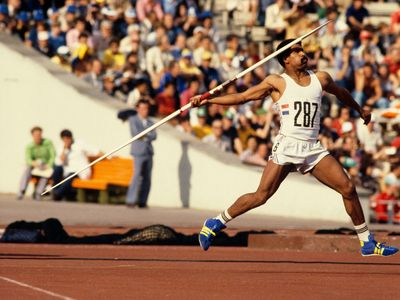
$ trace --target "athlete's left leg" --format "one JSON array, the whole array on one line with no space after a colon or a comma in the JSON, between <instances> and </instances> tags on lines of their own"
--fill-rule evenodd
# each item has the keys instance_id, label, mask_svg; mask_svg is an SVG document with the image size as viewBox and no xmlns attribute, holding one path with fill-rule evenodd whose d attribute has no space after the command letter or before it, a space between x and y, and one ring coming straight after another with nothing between
<instances>
[{"instance_id":1,"label":"athlete's left leg","mask_svg":"<svg viewBox=\"0 0 400 300\"><path fill-rule=\"evenodd\" d=\"M342 196L346 210L352 221L355 228L361 244L361 251L363 256L376 255L388 256L395 254L398 250L397 248L384 245L375 241L373 235L370 233L366 224L359 198L354 185L344 171L344 170L337 160L330 155L327 155L312 169L311 174L324 184L340 193Z\"/></svg>"},{"instance_id":2,"label":"athlete's left leg","mask_svg":"<svg viewBox=\"0 0 400 300\"><path fill-rule=\"evenodd\" d=\"M343 167L339 163L337 160L330 155L327 155L312 169L311 174L315 177L321 182L338 192L342 195L346 211L351 218L355 226L365 223L365 220L361 205L354 185L344 171Z\"/></svg>"}]
</instances>

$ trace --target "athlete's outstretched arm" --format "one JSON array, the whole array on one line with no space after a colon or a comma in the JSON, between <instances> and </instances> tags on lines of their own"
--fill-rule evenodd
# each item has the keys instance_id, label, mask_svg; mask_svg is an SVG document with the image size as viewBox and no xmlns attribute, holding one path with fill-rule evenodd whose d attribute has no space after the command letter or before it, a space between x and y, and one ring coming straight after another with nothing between
<instances>
[{"instance_id":1,"label":"athlete's outstretched arm","mask_svg":"<svg viewBox=\"0 0 400 300\"><path fill-rule=\"evenodd\" d=\"M357 111L360 115L360 117L364 120L364 124L368 124L371 120L371 116L370 112L364 111L354 99L350 93L344 88L338 86L327 72L319 71L317 75L321 83L323 89L327 92L336 96L341 102L347 106L352 108Z\"/></svg>"},{"instance_id":2,"label":"athlete's outstretched arm","mask_svg":"<svg viewBox=\"0 0 400 300\"><path fill-rule=\"evenodd\" d=\"M273 86L270 84L271 76L270 75L257 85L254 86L241 93L230 94L222 96L204 100L200 99L201 95L194 96L190 100L193 106L195 107L203 105L207 103L217 104L224 105L235 105L242 104L247 102L256 100L260 100L270 95L273 90Z\"/></svg>"}]
</instances>

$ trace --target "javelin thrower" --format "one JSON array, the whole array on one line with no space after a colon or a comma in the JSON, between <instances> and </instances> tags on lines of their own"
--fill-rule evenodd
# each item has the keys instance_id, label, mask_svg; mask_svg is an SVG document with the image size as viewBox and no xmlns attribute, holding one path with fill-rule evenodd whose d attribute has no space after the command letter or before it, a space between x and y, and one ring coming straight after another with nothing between
<instances>
[{"instance_id":1,"label":"javelin thrower","mask_svg":"<svg viewBox=\"0 0 400 300\"><path fill-rule=\"evenodd\" d=\"M153 130L174 118L184 111L192 107L192 103L190 101L189 103L167 116L162 119L138 134L123 144L117 147L105 154L95 160L81 169L70 175L66 178L60 182L50 188L41 194L42 196L48 193L65 182L73 178L90 167L104 159L110 156L126 146L143 137L148 133ZM208 92L204 93L203 95L199 96L201 100L203 100L216 95L222 91L228 86L232 84L242 77L265 63L269 60L275 57L292 46L318 31L332 21L329 21L315 28L309 32L290 42L286 45L280 49L264 58L252 66L238 74L233 78L224 82L218 86Z\"/></svg>"},{"instance_id":2,"label":"javelin thrower","mask_svg":"<svg viewBox=\"0 0 400 300\"><path fill-rule=\"evenodd\" d=\"M355 187L336 159L331 156L318 140L320 125L321 99L323 91L333 94L345 105L357 111L363 120L365 125L369 123L371 119L370 113L362 109L347 90L336 85L328 73L321 71L314 72L306 68L308 60L300 41L277 56L279 62L286 71L280 75L270 75L257 85L241 93L227 95L203 100L201 96L196 96L191 99L192 106L200 106L209 103L223 105L236 105L263 99L269 95L278 106L280 113L280 131L273 146L271 155L262 175L259 185L256 191L241 196L226 210L216 217L206 220L199 234L199 241L203 250L207 250L218 232L226 228L226 223L244 213L266 203L269 198L273 195L293 168L302 174L310 173L321 182L341 194L345 208L353 223L361 244L361 255L366 256L376 255L383 256L389 256L397 253L398 249L375 241L373 234L369 232ZM290 39L281 42L277 48L277 52L295 40Z\"/></svg>"}]
</instances>

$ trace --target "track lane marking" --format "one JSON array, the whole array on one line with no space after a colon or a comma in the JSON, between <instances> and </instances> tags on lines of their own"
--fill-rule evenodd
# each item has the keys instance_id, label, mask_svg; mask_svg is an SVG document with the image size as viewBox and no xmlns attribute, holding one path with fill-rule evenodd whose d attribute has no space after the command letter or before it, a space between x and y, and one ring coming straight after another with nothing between
<instances>
[{"instance_id":1,"label":"track lane marking","mask_svg":"<svg viewBox=\"0 0 400 300\"><path fill-rule=\"evenodd\" d=\"M74 300L74 299L69 297L58 294L50 291L33 286L28 284L11 279L6 277L0 276L0 279L23 287L29 288L36 291L52 296L58 298L65 300Z\"/></svg>"}]
</instances>

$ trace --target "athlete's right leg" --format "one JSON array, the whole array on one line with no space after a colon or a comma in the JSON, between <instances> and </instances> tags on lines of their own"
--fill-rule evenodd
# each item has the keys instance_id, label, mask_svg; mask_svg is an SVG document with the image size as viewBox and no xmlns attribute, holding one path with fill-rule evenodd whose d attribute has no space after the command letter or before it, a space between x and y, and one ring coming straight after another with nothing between
<instances>
[{"instance_id":1,"label":"athlete's right leg","mask_svg":"<svg viewBox=\"0 0 400 300\"><path fill-rule=\"evenodd\" d=\"M248 211L264 204L278 189L280 185L287 176L293 167L292 165L279 165L275 163L271 160L269 160L265 168L259 185L256 191L252 193L248 193L243 195L239 197L236 201L227 211L230 217L234 218Z\"/></svg>"},{"instance_id":2,"label":"athlete's right leg","mask_svg":"<svg viewBox=\"0 0 400 300\"><path fill-rule=\"evenodd\" d=\"M217 233L226 227L225 223L238 216L252 209L264 204L277 190L282 182L287 176L292 168L292 165L279 165L270 160L269 160L264 170L259 186L255 192L246 194L239 197L231 207L215 218L209 219L206 220L202 229L199 235L199 241L203 251L208 249Z\"/></svg>"}]
</instances>

